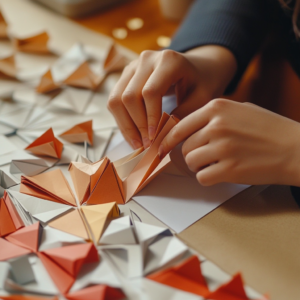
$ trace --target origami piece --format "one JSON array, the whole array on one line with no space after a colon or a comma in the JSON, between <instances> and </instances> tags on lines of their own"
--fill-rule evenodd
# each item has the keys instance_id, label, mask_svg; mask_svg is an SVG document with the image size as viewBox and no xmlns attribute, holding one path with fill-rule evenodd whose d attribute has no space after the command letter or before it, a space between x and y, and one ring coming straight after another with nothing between
<instances>
[{"instance_id":1,"label":"origami piece","mask_svg":"<svg viewBox=\"0 0 300 300\"><path fill-rule=\"evenodd\" d=\"M122 70L127 64L128 63L127 59L115 45L114 43L110 48L104 62L104 66L103 67L106 73L109 73Z\"/></svg>"},{"instance_id":2,"label":"origami piece","mask_svg":"<svg viewBox=\"0 0 300 300\"><path fill-rule=\"evenodd\" d=\"M9 260L10 267L14 281L18 284L22 285L35 281L35 276L29 261L28 256L23 256L12 259Z\"/></svg>"},{"instance_id":3,"label":"origami piece","mask_svg":"<svg viewBox=\"0 0 300 300\"><path fill-rule=\"evenodd\" d=\"M51 101L50 106L54 108L64 109L76 112L77 113L83 113L87 106L91 98L92 94L92 92L88 90L85 90L71 87L67 87Z\"/></svg>"},{"instance_id":4,"label":"origami piece","mask_svg":"<svg viewBox=\"0 0 300 300\"><path fill-rule=\"evenodd\" d=\"M51 297L35 296L31 295L29 296L17 294L10 294L12 295L5 296L1 296L1 299L6 300L59 300L58 297Z\"/></svg>"},{"instance_id":5,"label":"origami piece","mask_svg":"<svg viewBox=\"0 0 300 300\"><path fill-rule=\"evenodd\" d=\"M36 91L39 93L47 93L58 89L60 86L55 83L52 76L51 70L48 70L41 78L39 85L36 87Z\"/></svg>"},{"instance_id":6,"label":"origami piece","mask_svg":"<svg viewBox=\"0 0 300 300\"><path fill-rule=\"evenodd\" d=\"M93 130L92 125L93 127L93 122L91 119L90 121L84 122L76 125L59 135L62 137L62 138L71 143L80 143L87 142L88 144L92 146L93 144Z\"/></svg>"},{"instance_id":7,"label":"origami piece","mask_svg":"<svg viewBox=\"0 0 300 300\"><path fill-rule=\"evenodd\" d=\"M7 32L7 23L2 13L1 12L0 10L0 39L3 39L8 37Z\"/></svg>"},{"instance_id":8,"label":"origami piece","mask_svg":"<svg viewBox=\"0 0 300 300\"><path fill-rule=\"evenodd\" d=\"M92 70L90 68L87 62L83 62L72 74L63 81L66 85L82 88L85 88L93 90L97 89L101 82L103 81L104 77L99 75L94 74Z\"/></svg>"},{"instance_id":9,"label":"origami piece","mask_svg":"<svg viewBox=\"0 0 300 300\"><path fill-rule=\"evenodd\" d=\"M0 59L0 77L16 78L17 72L16 66L15 63L14 55L11 55L11 56L4 58ZM1 19L1 15L0 17ZM0 29L1 31L1 27Z\"/></svg>"},{"instance_id":10,"label":"origami piece","mask_svg":"<svg viewBox=\"0 0 300 300\"><path fill-rule=\"evenodd\" d=\"M1 248L0 255L0 261L5 261L12 258L17 257L31 253L31 251L22 247L21 247L9 242L2 238L0 238L0 250Z\"/></svg>"},{"instance_id":11,"label":"origami piece","mask_svg":"<svg viewBox=\"0 0 300 300\"><path fill-rule=\"evenodd\" d=\"M76 206L76 201L70 187L61 170L57 169L52 171L43 173L32 177L26 176L22 176L21 183L20 192L26 194L39 198L56 202L69 205Z\"/></svg>"},{"instance_id":12,"label":"origami piece","mask_svg":"<svg viewBox=\"0 0 300 300\"><path fill-rule=\"evenodd\" d=\"M52 128L51 128L45 132L42 136L35 140L35 141L25 148L25 150L29 151L34 154L37 155L43 155L58 158L60 158L62 153L63 148L63 144L57 139L55 137Z\"/></svg>"},{"instance_id":13,"label":"origami piece","mask_svg":"<svg viewBox=\"0 0 300 300\"><path fill-rule=\"evenodd\" d=\"M97 251L93 244L80 244L78 245L73 245L60 248L46 250L38 254L38 255L48 272L54 282L60 291L64 294L68 292L75 280L77 274L84 263L89 263L98 261L99 259Z\"/></svg>"},{"instance_id":14,"label":"origami piece","mask_svg":"<svg viewBox=\"0 0 300 300\"><path fill-rule=\"evenodd\" d=\"M41 227L39 222L36 223L30 226L25 227L5 237L6 240L14 244L22 247L31 251L32 252L37 252L39 247L39 242L41 239L42 231L42 227Z\"/></svg>"},{"instance_id":15,"label":"origami piece","mask_svg":"<svg viewBox=\"0 0 300 300\"><path fill-rule=\"evenodd\" d=\"M6 174L4 171L0 170L0 198L3 197L5 189L7 189L17 184L17 182Z\"/></svg>"},{"instance_id":16,"label":"origami piece","mask_svg":"<svg viewBox=\"0 0 300 300\"><path fill-rule=\"evenodd\" d=\"M16 209L12 203L10 198L6 192L4 192L4 197L0 199L0 236L5 236L16 231L24 226L24 224L17 212Z\"/></svg>"},{"instance_id":17,"label":"origami piece","mask_svg":"<svg viewBox=\"0 0 300 300\"><path fill-rule=\"evenodd\" d=\"M150 279L166 285L205 297L209 292L206 281L201 272L200 266L200 262L197 256L192 256L186 260L182 263L176 266L147 276ZM214 299L213 297L208 299Z\"/></svg>"},{"instance_id":18,"label":"origami piece","mask_svg":"<svg viewBox=\"0 0 300 300\"><path fill-rule=\"evenodd\" d=\"M0 290L4 290L5 288L5 281L8 276L9 276L10 272L10 264L7 262L0 262Z\"/></svg>"},{"instance_id":19,"label":"origami piece","mask_svg":"<svg viewBox=\"0 0 300 300\"><path fill-rule=\"evenodd\" d=\"M42 54L46 54L50 52L47 45L48 44L49 36L46 31L41 33L25 38L19 38L15 37L13 38L13 42L15 47L18 51L36 53Z\"/></svg>"},{"instance_id":20,"label":"origami piece","mask_svg":"<svg viewBox=\"0 0 300 300\"><path fill-rule=\"evenodd\" d=\"M94 285L96 286L91 286L79 291L73 292L66 295L66 298L70 300L91 300L89 299L100 300L112 299L116 300L123 299L125 296L120 290L110 287L106 285Z\"/></svg>"}]
</instances>

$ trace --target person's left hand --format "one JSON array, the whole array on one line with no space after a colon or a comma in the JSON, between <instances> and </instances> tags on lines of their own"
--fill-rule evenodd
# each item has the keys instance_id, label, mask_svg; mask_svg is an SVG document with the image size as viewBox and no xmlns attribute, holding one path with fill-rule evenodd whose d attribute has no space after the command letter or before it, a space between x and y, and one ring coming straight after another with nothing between
<instances>
[{"instance_id":1,"label":"person's left hand","mask_svg":"<svg viewBox=\"0 0 300 300\"><path fill-rule=\"evenodd\" d=\"M226 182L246 184L283 184L300 186L300 124L291 120L249 103L240 103L223 99L216 99L183 119L173 128L163 141L159 150L161 158L178 144L185 140L182 149L188 167L195 173L200 184L207 186L222 182Z\"/></svg>"}]
</instances>

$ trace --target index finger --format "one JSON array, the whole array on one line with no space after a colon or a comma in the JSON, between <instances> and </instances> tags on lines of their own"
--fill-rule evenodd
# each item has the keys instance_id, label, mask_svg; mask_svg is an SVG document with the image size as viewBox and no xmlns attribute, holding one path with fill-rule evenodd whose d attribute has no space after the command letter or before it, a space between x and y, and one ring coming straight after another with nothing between
<instances>
[{"instance_id":1,"label":"index finger","mask_svg":"<svg viewBox=\"0 0 300 300\"><path fill-rule=\"evenodd\" d=\"M208 105L203 107L192 113L183 119L176 125L171 129L162 142L159 148L159 155L161 159L174 148L179 144L197 131L203 128L209 123L210 117Z\"/></svg>"}]
</instances>

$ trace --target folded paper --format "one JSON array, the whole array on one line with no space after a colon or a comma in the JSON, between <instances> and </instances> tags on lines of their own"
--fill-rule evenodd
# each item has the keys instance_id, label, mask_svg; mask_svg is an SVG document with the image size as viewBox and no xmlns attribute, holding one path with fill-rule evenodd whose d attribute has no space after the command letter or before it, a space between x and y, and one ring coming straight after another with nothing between
<instances>
[{"instance_id":1,"label":"folded paper","mask_svg":"<svg viewBox=\"0 0 300 300\"><path fill-rule=\"evenodd\" d=\"M19 38L15 37L13 38L13 42L15 47L18 51L36 53L45 54L50 52L47 45L48 44L49 36L46 31L26 38Z\"/></svg>"},{"instance_id":2,"label":"folded paper","mask_svg":"<svg viewBox=\"0 0 300 300\"><path fill-rule=\"evenodd\" d=\"M60 137L67 141L71 143L81 143L86 142L90 145L93 146L93 122L91 119L90 121L84 122L76 125L61 134L60 133Z\"/></svg>"},{"instance_id":3,"label":"folded paper","mask_svg":"<svg viewBox=\"0 0 300 300\"><path fill-rule=\"evenodd\" d=\"M17 72L16 66L15 63L15 59L13 55L8 57L0 59L0 77L16 78ZM1 26L1 23L0 25ZM0 29L1 31L1 28Z\"/></svg>"},{"instance_id":4,"label":"folded paper","mask_svg":"<svg viewBox=\"0 0 300 300\"><path fill-rule=\"evenodd\" d=\"M104 66L103 67L106 73L112 73L110 72L120 71L125 67L128 62L127 59L122 53L116 46L114 43L110 48L104 62Z\"/></svg>"},{"instance_id":5,"label":"folded paper","mask_svg":"<svg viewBox=\"0 0 300 300\"><path fill-rule=\"evenodd\" d=\"M58 89L59 87L59 85L54 82L53 77L51 71L52 70L48 70L41 78L39 85L36 88L36 92L41 93L47 93Z\"/></svg>"},{"instance_id":6,"label":"folded paper","mask_svg":"<svg viewBox=\"0 0 300 300\"><path fill-rule=\"evenodd\" d=\"M0 255L0 261L4 261L13 258L29 254L31 251L22 247L21 247L9 242L2 238L0 238L0 250L1 248Z\"/></svg>"},{"instance_id":7,"label":"folded paper","mask_svg":"<svg viewBox=\"0 0 300 300\"><path fill-rule=\"evenodd\" d=\"M60 158L62 153L63 148L63 144L57 139L55 137L52 128L50 128L41 136L32 143L24 149L36 155L43 155L52 157L56 158Z\"/></svg>"},{"instance_id":8,"label":"folded paper","mask_svg":"<svg viewBox=\"0 0 300 300\"><path fill-rule=\"evenodd\" d=\"M9 260L10 268L12 275L14 281L18 284L22 285L30 283L35 281L35 276L31 265L29 261L29 257L27 256L20 256L22 257L17 257Z\"/></svg>"},{"instance_id":9,"label":"folded paper","mask_svg":"<svg viewBox=\"0 0 300 300\"><path fill-rule=\"evenodd\" d=\"M3 197L4 193L5 190L17 184L18 183L4 172L5 171L0 170L0 197Z\"/></svg>"},{"instance_id":10,"label":"folded paper","mask_svg":"<svg viewBox=\"0 0 300 300\"><path fill-rule=\"evenodd\" d=\"M1 12L0 10L0 39L3 39L8 37L7 32L7 28L8 26L6 21L2 13Z\"/></svg>"}]
</instances>

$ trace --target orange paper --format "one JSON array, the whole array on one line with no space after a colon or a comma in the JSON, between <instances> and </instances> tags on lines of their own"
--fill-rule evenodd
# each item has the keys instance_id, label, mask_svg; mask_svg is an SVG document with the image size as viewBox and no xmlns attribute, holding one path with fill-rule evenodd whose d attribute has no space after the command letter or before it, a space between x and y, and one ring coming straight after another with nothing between
<instances>
[{"instance_id":1,"label":"orange paper","mask_svg":"<svg viewBox=\"0 0 300 300\"><path fill-rule=\"evenodd\" d=\"M8 37L7 32L7 23L0 10L0 39L6 38Z\"/></svg>"},{"instance_id":2,"label":"orange paper","mask_svg":"<svg viewBox=\"0 0 300 300\"><path fill-rule=\"evenodd\" d=\"M6 191L5 190L3 198L10 215L11 218L13 222L16 229L17 230L25 226L16 209L14 205L11 200Z\"/></svg>"},{"instance_id":3,"label":"orange paper","mask_svg":"<svg viewBox=\"0 0 300 300\"><path fill-rule=\"evenodd\" d=\"M39 93L47 93L55 90L59 88L59 86L55 83L54 82L52 75L51 70L49 70L42 76L39 84L36 88L36 91Z\"/></svg>"},{"instance_id":4,"label":"orange paper","mask_svg":"<svg viewBox=\"0 0 300 300\"><path fill-rule=\"evenodd\" d=\"M37 253L38 257L39 257L50 276L57 287L62 294L66 294L69 290L73 284L75 280L70 274L60 267L49 257L44 253L43 252L41 253Z\"/></svg>"},{"instance_id":5,"label":"orange paper","mask_svg":"<svg viewBox=\"0 0 300 300\"><path fill-rule=\"evenodd\" d=\"M25 227L7 236L5 239L14 244L20 246L29 250L33 252L37 252L38 250L39 244L39 240L41 227L39 222L36 223L30 226Z\"/></svg>"},{"instance_id":6,"label":"orange paper","mask_svg":"<svg viewBox=\"0 0 300 300\"><path fill-rule=\"evenodd\" d=\"M201 272L200 266L200 262L197 256L192 256L185 261L181 264L175 267L155 273L147 277L150 279L169 286L188 292L200 295L201 296L206 296L209 292L205 279Z\"/></svg>"},{"instance_id":7,"label":"orange paper","mask_svg":"<svg viewBox=\"0 0 300 300\"><path fill-rule=\"evenodd\" d=\"M32 177L26 176L21 176L21 181L20 192L26 194L39 198L56 202L69 205L76 206L76 201L70 187L61 170L57 169L52 171L46 172Z\"/></svg>"},{"instance_id":8,"label":"orange paper","mask_svg":"<svg viewBox=\"0 0 300 300\"><path fill-rule=\"evenodd\" d=\"M60 136L61 137L67 141L71 143L81 143L86 142L90 145L92 146L93 144L93 127L92 129L93 121L91 120L86 122L78 124L74 126L68 130L62 133Z\"/></svg>"},{"instance_id":9,"label":"orange paper","mask_svg":"<svg viewBox=\"0 0 300 300\"><path fill-rule=\"evenodd\" d=\"M59 248L51 249L42 252L47 255L53 261L72 276L75 279L81 268L84 263L91 263L98 262L99 258L97 250L94 245L95 244L89 243L84 244L80 244L67 246Z\"/></svg>"},{"instance_id":10,"label":"orange paper","mask_svg":"<svg viewBox=\"0 0 300 300\"><path fill-rule=\"evenodd\" d=\"M98 76L92 72L87 62L83 62L69 77L64 80L64 84L68 85L81 88L85 88L95 90L99 85L102 81L104 77L102 76Z\"/></svg>"},{"instance_id":11,"label":"orange paper","mask_svg":"<svg viewBox=\"0 0 300 300\"><path fill-rule=\"evenodd\" d=\"M117 300L124 299L125 295L118 289L114 288L104 285L94 285L96 286L91 286L81 290L67 294L66 297L69 300Z\"/></svg>"},{"instance_id":12,"label":"orange paper","mask_svg":"<svg viewBox=\"0 0 300 300\"><path fill-rule=\"evenodd\" d=\"M121 71L126 65L128 61L127 60L127 59L115 45L114 43L109 50L105 60L104 63L104 67L103 67L106 73L109 73L117 71Z\"/></svg>"},{"instance_id":13,"label":"orange paper","mask_svg":"<svg viewBox=\"0 0 300 300\"><path fill-rule=\"evenodd\" d=\"M14 55L11 55L11 56L1 59L0 60L0 77L3 77L16 78L17 72Z\"/></svg>"},{"instance_id":14,"label":"orange paper","mask_svg":"<svg viewBox=\"0 0 300 300\"><path fill-rule=\"evenodd\" d=\"M1 299L6 300L60 300L56 297L50 297L52 298L39 296L29 295L23 295L15 294L11 294L6 296L1 296Z\"/></svg>"},{"instance_id":15,"label":"orange paper","mask_svg":"<svg viewBox=\"0 0 300 300\"><path fill-rule=\"evenodd\" d=\"M63 149L63 145L59 140L55 138L52 128L48 129L43 135L38 138L32 143L24 149L36 155L41 155L48 156L56 158L61 158L61 156Z\"/></svg>"},{"instance_id":16,"label":"orange paper","mask_svg":"<svg viewBox=\"0 0 300 300\"><path fill-rule=\"evenodd\" d=\"M41 33L27 38L21 39L15 37L13 40L15 48L19 51L26 52L38 53L42 54L46 54L50 52L47 45L48 44L49 36L46 31Z\"/></svg>"},{"instance_id":17,"label":"orange paper","mask_svg":"<svg viewBox=\"0 0 300 300\"><path fill-rule=\"evenodd\" d=\"M12 258L29 254L31 251L27 249L21 247L11 243L2 238L0 238L0 261L5 261Z\"/></svg>"},{"instance_id":18,"label":"orange paper","mask_svg":"<svg viewBox=\"0 0 300 300\"><path fill-rule=\"evenodd\" d=\"M1 198L0 201L0 237L3 236L5 236L16 231L17 230L12 218L10 214L6 204L3 198Z\"/></svg>"}]
</instances>

